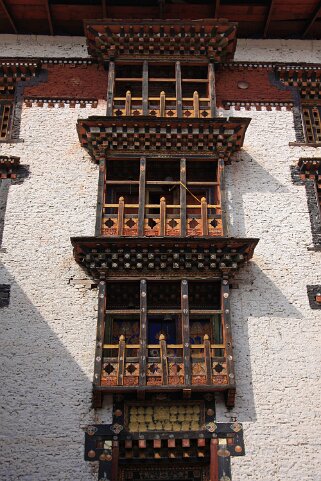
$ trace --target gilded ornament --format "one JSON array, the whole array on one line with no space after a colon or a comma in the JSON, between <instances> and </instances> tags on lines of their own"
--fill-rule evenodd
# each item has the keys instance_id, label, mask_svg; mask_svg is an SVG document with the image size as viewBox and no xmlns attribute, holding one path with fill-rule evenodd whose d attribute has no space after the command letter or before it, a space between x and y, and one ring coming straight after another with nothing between
<instances>
[{"instance_id":1,"label":"gilded ornament","mask_svg":"<svg viewBox=\"0 0 321 481\"><path fill-rule=\"evenodd\" d=\"M217 426L214 422L210 422L206 424L206 430L213 433L214 432L217 430Z\"/></svg>"},{"instance_id":2,"label":"gilded ornament","mask_svg":"<svg viewBox=\"0 0 321 481\"><path fill-rule=\"evenodd\" d=\"M119 424L115 423L117 424L113 424L110 429L112 429L110 430L116 434L118 434L123 430L123 426Z\"/></svg>"},{"instance_id":3,"label":"gilded ornament","mask_svg":"<svg viewBox=\"0 0 321 481\"><path fill-rule=\"evenodd\" d=\"M230 455L230 454L229 450L225 449L219 449L217 452L218 456L223 457L229 457Z\"/></svg>"},{"instance_id":4,"label":"gilded ornament","mask_svg":"<svg viewBox=\"0 0 321 481\"><path fill-rule=\"evenodd\" d=\"M91 436L92 436L97 432L98 428L94 426L88 426L86 430L87 434Z\"/></svg>"},{"instance_id":5,"label":"gilded ornament","mask_svg":"<svg viewBox=\"0 0 321 481\"><path fill-rule=\"evenodd\" d=\"M235 452L240 453L243 451L242 447L240 445L236 445L235 448Z\"/></svg>"},{"instance_id":6,"label":"gilded ornament","mask_svg":"<svg viewBox=\"0 0 321 481\"><path fill-rule=\"evenodd\" d=\"M231 425L231 429L235 432L238 432L242 430L242 425L239 423L236 422Z\"/></svg>"}]
</instances>

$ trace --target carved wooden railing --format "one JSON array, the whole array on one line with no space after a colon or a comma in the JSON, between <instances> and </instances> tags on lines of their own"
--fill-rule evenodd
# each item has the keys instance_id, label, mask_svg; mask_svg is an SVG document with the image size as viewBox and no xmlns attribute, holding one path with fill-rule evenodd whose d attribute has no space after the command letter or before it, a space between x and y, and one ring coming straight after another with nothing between
<instances>
[{"instance_id":1,"label":"carved wooden railing","mask_svg":"<svg viewBox=\"0 0 321 481\"><path fill-rule=\"evenodd\" d=\"M177 101L176 97L167 97L163 90L158 97L148 97L148 115L154 117L177 117L176 101ZM206 118L211 116L210 103L210 98L206 97L199 97L198 91L194 91L193 97L183 97L182 101L183 117L187 117ZM142 97L132 97L131 92L127 91L125 97L114 97L113 115L118 117L127 116L139 116L143 115L143 101Z\"/></svg>"},{"instance_id":2,"label":"carved wooden railing","mask_svg":"<svg viewBox=\"0 0 321 481\"><path fill-rule=\"evenodd\" d=\"M208 204L204 196L201 200L200 204L186 205L183 210L180 204L167 205L164 197L161 198L159 204L145 204L145 212L139 213L139 204L125 204L124 198L120 196L118 204L104 204L102 224L102 235L113 236L137 236L139 232L140 215L144 216L142 222L143 228L142 235L149 236L180 236L182 231L182 222L185 223L187 236L223 236L221 205L217 204ZM146 213L146 209L157 209L159 213L153 214ZM107 213L112 210L114 213Z\"/></svg>"},{"instance_id":3,"label":"carved wooden railing","mask_svg":"<svg viewBox=\"0 0 321 481\"><path fill-rule=\"evenodd\" d=\"M103 358L101 377L101 386L109 387L116 386L181 386L182 388L186 385L194 386L205 385L224 388L228 383L228 376L225 349L225 344L212 344L206 334L202 344L191 344L190 358L187 360L183 344L167 344L164 336L160 334L159 344L147 345L147 357L145 357L140 344L126 344L125 337L120 335L119 344L104 344L103 348L106 354Z\"/></svg>"}]
</instances>

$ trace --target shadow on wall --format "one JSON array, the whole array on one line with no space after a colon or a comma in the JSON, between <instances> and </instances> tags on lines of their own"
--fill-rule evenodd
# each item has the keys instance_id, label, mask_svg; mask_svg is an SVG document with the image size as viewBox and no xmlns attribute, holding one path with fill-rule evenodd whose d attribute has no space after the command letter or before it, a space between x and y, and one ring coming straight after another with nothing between
<instances>
[{"instance_id":1,"label":"shadow on wall","mask_svg":"<svg viewBox=\"0 0 321 481\"><path fill-rule=\"evenodd\" d=\"M236 277L237 289L232 289L231 296L231 307L233 326L233 337L237 392L235 408L229 412L225 412L224 417L237 417L240 422L254 422L257 418L251 366L255 366L262 345L256 350L255 342L259 342L269 344L269 340L264 338L264 328L260 341L252 337L259 327L259 323L269 324L273 323L273 331L280 319L291 319L292 323L299 322L304 317L291 301L289 294L285 295L282 291L286 284L291 282L290 267L288 273L283 265L281 273L268 256L265 264L260 266L256 264L254 259L240 270ZM246 152L242 152L241 160L228 167L226 183L227 191L232 193L228 203L228 215L230 227L230 235L244 237L268 235L270 246L278 241L272 232L274 222L277 231L279 220L274 218L277 198L273 198L273 194L290 194L288 188L256 162L254 158ZM273 364L280 362L276 357L269 356L268 372L272 373L277 370ZM247 200L247 211L244 210L244 197L248 194L253 194ZM252 224L256 219L261 220L259 225ZM267 204L271 197L271 205ZM256 257L261 262L262 258ZM258 248L263 241L261 239Z\"/></svg>"},{"instance_id":2,"label":"shadow on wall","mask_svg":"<svg viewBox=\"0 0 321 481\"><path fill-rule=\"evenodd\" d=\"M263 194L261 200L259 195L257 195L251 209L255 209L256 214L258 218L263 215L273 215L273 212L269 210L269 206L266 201L266 197L264 194L270 193L271 195L276 194L289 193L288 189L258 163L257 163L253 157L243 150L239 161L232 161L232 164L226 168L227 177L226 182L227 191L231 192L232 194L228 201L227 212L228 222L230 226L230 235L244 237L249 236L249 230L246 226L246 220L247 216L244 210L244 196L247 194ZM255 236L259 238L260 230L263 226L261 217L260 222L261 226L256 229L250 229L255 232Z\"/></svg>"},{"instance_id":3,"label":"shadow on wall","mask_svg":"<svg viewBox=\"0 0 321 481\"><path fill-rule=\"evenodd\" d=\"M46 321L4 267L0 266L1 281L11 285L11 299L9 308L0 309L1 324L1 377L2 396L0 413L2 456L0 475L0 481L13 481L19 479L26 481L41 481L48 479L55 481L69 481L73 479L88 481L92 478L90 468L83 458L84 435L81 428L87 424L91 414L91 398L92 384L58 336L48 325ZM63 310L56 313L60 323L60 330L63 325ZM72 330L72 326L65 325L65 330ZM44 298L49 293L43 292ZM62 339L65 331L61 331Z\"/></svg>"},{"instance_id":4,"label":"shadow on wall","mask_svg":"<svg viewBox=\"0 0 321 481\"><path fill-rule=\"evenodd\" d=\"M17 173L17 177L15 180L11 179L0 179L0 249L2 246L3 236L4 232L4 228L6 212L7 205L10 186L16 184L20 184L30 175L29 166L19 165Z\"/></svg>"}]
</instances>

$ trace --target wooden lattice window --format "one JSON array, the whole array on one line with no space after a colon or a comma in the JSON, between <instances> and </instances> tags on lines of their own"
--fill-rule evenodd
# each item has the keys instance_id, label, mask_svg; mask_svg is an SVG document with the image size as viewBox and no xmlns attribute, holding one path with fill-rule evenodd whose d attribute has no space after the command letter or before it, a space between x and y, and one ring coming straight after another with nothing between
<instances>
[{"instance_id":1,"label":"wooden lattice window","mask_svg":"<svg viewBox=\"0 0 321 481\"><path fill-rule=\"evenodd\" d=\"M153 117L183 117L187 118L192 117L206 118L213 115L213 109L215 109L214 78L214 69L213 64L196 66L190 65L183 65L179 62L164 64L155 64L144 61L144 62L132 65L120 64L121 65L110 63L108 89L111 102L111 109L109 113L118 117L147 115Z\"/></svg>"},{"instance_id":2,"label":"wooden lattice window","mask_svg":"<svg viewBox=\"0 0 321 481\"><path fill-rule=\"evenodd\" d=\"M303 120L306 138L307 143L321 143L321 104L315 104L313 105L303 105Z\"/></svg>"},{"instance_id":3,"label":"wooden lattice window","mask_svg":"<svg viewBox=\"0 0 321 481\"><path fill-rule=\"evenodd\" d=\"M8 139L10 135L11 125L12 108L12 104L10 101L6 100L2 101L0 99L0 141L3 141Z\"/></svg>"},{"instance_id":4,"label":"wooden lattice window","mask_svg":"<svg viewBox=\"0 0 321 481\"><path fill-rule=\"evenodd\" d=\"M221 185L223 164L210 159L200 160L190 160L175 158L161 160L146 157L139 159L108 159L106 163L102 200L103 204L101 234L109 236L125 235L130 236L199 236L203 235L216 236L222 235Z\"/></svg>"}]
</instances>

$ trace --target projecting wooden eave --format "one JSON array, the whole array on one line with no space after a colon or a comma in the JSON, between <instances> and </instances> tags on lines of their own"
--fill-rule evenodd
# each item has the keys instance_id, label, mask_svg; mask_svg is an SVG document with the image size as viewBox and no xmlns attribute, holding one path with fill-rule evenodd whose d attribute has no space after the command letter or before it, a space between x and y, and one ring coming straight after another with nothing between
<instances>
[{"instance_id":1,"label":"projecting wooden eave","mask_svg":"<svg viewBox=\"0 0 321 481\"><path fill-rule=\"evenodd\" d=\"M185 58L192 57L193 61L201 59L211 60L217 62L232 60L236 47L236 37L237 23L222 19L214 19L207 18L199 20L186 20L168 19L164 20L152 19L133 20L123 19L114 19L84 20L84 28L87 39L88 53L104 62L113 59L133 61L133 57L137 58L144 58L162 60L167 59L171 61L175 58Z\"/></svg>"},{"instance_id":2,"label":"projecting wooden eave","mask_svg":"<svg viewBox=\"0 0 321 481\"><path fill-rule=\"evenodd\" d=\"M128 278L157 278L161 279L178 278L200 278L204 279L230 277L234 275L236 271L252 258L254 251L259 239L255 238L209 237L198 238L166 237L153 238L141 237L121 237L117 238L99 237L74 237L70 239L74 249L74 256L76 261L95 279L117 278L121 279Z\"/></svg>"},{"instance_id":3,"label":"projecting wooden eave","mask_svg":"<svg viewBox=\"0 0 321 481\"><path fill-rule=\"evenodd\" d=\"M246 130L251 119L235 117L223 118L219 117L206 119L194 118L190 119L176 118L127 117L122 118L93 116L86 119L79 119L77 123L77 129L80 142L95 162L105 159L108 152L116 156L120 154L136 154L145 156L166 155L193 156L219 158L229 162L232 155L242 147Z\"/></svg>"}]
</instances>

